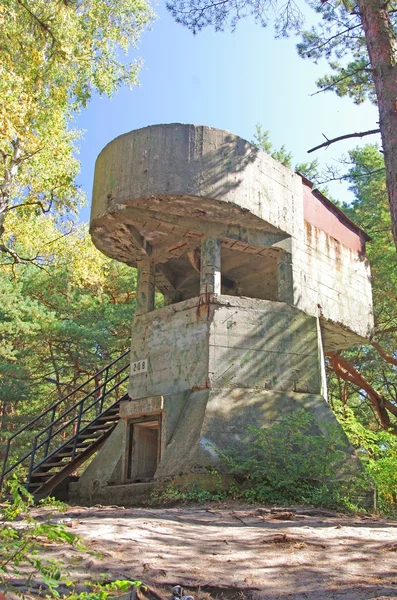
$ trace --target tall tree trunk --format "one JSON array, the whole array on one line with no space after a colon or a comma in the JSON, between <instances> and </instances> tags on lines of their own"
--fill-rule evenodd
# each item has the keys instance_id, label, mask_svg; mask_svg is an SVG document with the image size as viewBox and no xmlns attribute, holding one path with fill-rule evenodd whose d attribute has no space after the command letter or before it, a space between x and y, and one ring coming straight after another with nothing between
<instances>
[{"instance_id":1,"label":"tall tree trunk","mask_svg":"<svg viewBox=\"0 0 397 600\"><path fill-rule=\"evenodd\" d=\"M372 69L378 104L380 121L379 120L386 168L386 176L394 241L397 249L397 63L397 40L393 30L388 11L391 3L386 0L357 0Z\"/></svg>"}]
</instances>

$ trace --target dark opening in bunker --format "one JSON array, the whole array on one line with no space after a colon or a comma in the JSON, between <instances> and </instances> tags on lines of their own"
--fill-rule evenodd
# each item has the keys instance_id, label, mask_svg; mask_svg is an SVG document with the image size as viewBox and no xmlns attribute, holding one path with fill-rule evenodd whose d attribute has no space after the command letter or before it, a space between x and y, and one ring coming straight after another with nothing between
<instances>
[{"instance_id":1,"label":"dark opening in bunker","mask_svg":"<svg viewBox=\"0 0 397 600\"><path fill-rule=\"evenodd\" d=\"M139 481L151 479L154 477L160 458L161 440L161 418L159 414L155 416L146 417L130 421L128 425L128 450L126 475L126 479L130 481Z\"/></svg>"},{"instance_id":2,"label":"dark opening in bunker","mask_svg":"<svg viewBox=\"0 0 397 600\"><path fill-rule=\"evenodd\" d=\"M262 250L261 254L255 254L226 247L222 244L221 266L222 264L222 294L234 296L242 296L275 301L279 300L278 293L278 266L282 254L279 249L267 248Z\"/></svg>"},{"instance_id":3,"label":"dark opening in bunker","mask_svg":"<svg viewBox=\"0 0 397 600\"><path fill-rule=\"evenodd\" d=\"M257 254L231 249L222 245L221 256L221 293L227 295L248 297L275 301L282 300L279 296L279 266L284 254L281 250L272 248L263 249L261 254ZM194 268L185 255L177 259L172 259L158 268L156 275L156 284L159 290L164 294L165 304L170 304L196 297L200 294L200 277L199 268L200 254L197 248L198 267Z\"/></svg>"}]
</instances>

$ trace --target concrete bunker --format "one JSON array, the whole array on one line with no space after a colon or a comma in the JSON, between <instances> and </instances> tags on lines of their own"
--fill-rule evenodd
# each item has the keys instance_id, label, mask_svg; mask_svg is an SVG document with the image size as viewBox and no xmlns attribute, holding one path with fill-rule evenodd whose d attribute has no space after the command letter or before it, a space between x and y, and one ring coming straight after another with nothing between
<instances>
[{"instance_id":1,"label":"concrete bunker","mask_svg":"<svg viewBox=\"0 0 397 600\"><path fill-rule=\"evenodd\" d=\"M94 243L104 254L138 268L135 316L132 325L131 362L129 398L120 408L120 423L71 492L78 501L92 501L92 484L100 471L100 483L95 486L95 502L139 503L154 483L182 476L185 481L194 480L219 463L218 451L241 446L247 425L268 427L283 415L304 408L312 411L320 422L336 422L326 400L324 353L361 343L371 335L373 326L370 271L365 255L366 234L305 180L237 136L213 128L190 125L174 124L149 126L114 139L99 155L96 166L91 217L91 234ZM164 293L165 306L154 310L155 289ZM351 451L347 451L347 460L355 461Z\"/></svg>"}]
</instances>

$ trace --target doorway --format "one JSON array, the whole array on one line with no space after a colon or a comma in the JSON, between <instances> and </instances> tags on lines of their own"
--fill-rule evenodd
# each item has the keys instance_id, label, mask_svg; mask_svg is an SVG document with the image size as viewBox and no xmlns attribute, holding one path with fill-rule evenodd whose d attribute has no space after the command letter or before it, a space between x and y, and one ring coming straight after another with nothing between
<instances>
[{"instance_id":1,"label":"doorway","mask_svg":"<svg viewBox=\"0 0 397 600\"><path fill-rule=\"evenodd\" d=\"M130 421L128 428L128 450L126 479L130 481L147 481L153 478L160 460L161 442L161 415L156 415Z\"/></svg>"}]
</instances>

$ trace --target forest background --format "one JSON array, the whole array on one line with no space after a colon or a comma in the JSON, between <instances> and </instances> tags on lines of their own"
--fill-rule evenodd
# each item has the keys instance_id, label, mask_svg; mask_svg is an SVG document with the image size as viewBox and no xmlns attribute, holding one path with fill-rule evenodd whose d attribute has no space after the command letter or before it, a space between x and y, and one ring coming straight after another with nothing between
<instances>
[{"instance_id":1,"label":"forest background","mask_svg":"<svg viewBox=\"0 0 397 600\"><path fill-rule=\"evenodd\" d=\"M156 54L159 71L150 72L150 61L140 78L150 83L148 92L155 104L144 107L148 97L127 91L138 82L139 66L131 49L154 18L149 5L142 0L34 0L0 0L1 54L0 206L1 262L0 285L0 429L3 438L126 350L129 344L130 325L135 303L136 270L102 256L91 244L86 225L76 218L88 219L82 205L91 185L93 156L115 135L143 125L165 121L200 122L231 130L251 140L283 163L295 168L291 152L302 161L298 167L372 237L367 249L372 268L376 328L373 343L327 357L331 406L378 484L383 509L393 514L397 506L397 349L396 256L392 235L383 154L379 145L346 146L340 160L306 161L304 151L321 141L322 132L330 137L377 127L375 110L364 103L376 102L370 70L365 61L365 42L356 29L333 44L335 29L354 12L355 3L334 1L313 4L319 13L314 15L302 2L300 20L290 22L289 33L299 36L293 40L277 39L269 47L272 31L261 29L253 18L241 22L233 35L202 32L196 37L172 21L164 6L154 7L163 20L157 43L153 42L157 30L147 33L139 53L145 58L145 47L152 45L148 56ZM315 78L320 90L335 91L344 99L322 93L315 112L310 106L309 88L315 93ZM308 54L320 64L307 72L293 45L300 41L300 54ZM190 54L183 48L201 36L205 39ZM270 116L273 127L281 127L270 135L278 150L274 149L266 129ZM260 7L264 16L267 1L240 3L250 7ZM89 148L79 141L81 127L86 125ZM285 18L279 13L278 32L283 37ZM76 155L79 143L82 153L82 173ZM173 3L175 18L184 3ZM218 25L214 14L204 25ZM234 115L244 114L246 121L237 122ZM227 57L227 63L216 63L217 56ZM346 182L341 188L331 187L335 181ZM113 103L101 98L117 94ZM228 0L231 6L238 9L239 1ZM395 14L394 3L389 2L390 14ZM340 156L342 150L333 148L333 156ZM288 71L280 70L284 58ZM272 60L265 60L273 48ZM257 120L264 124L255 129Z\"/></svg>"}]
</instances>

